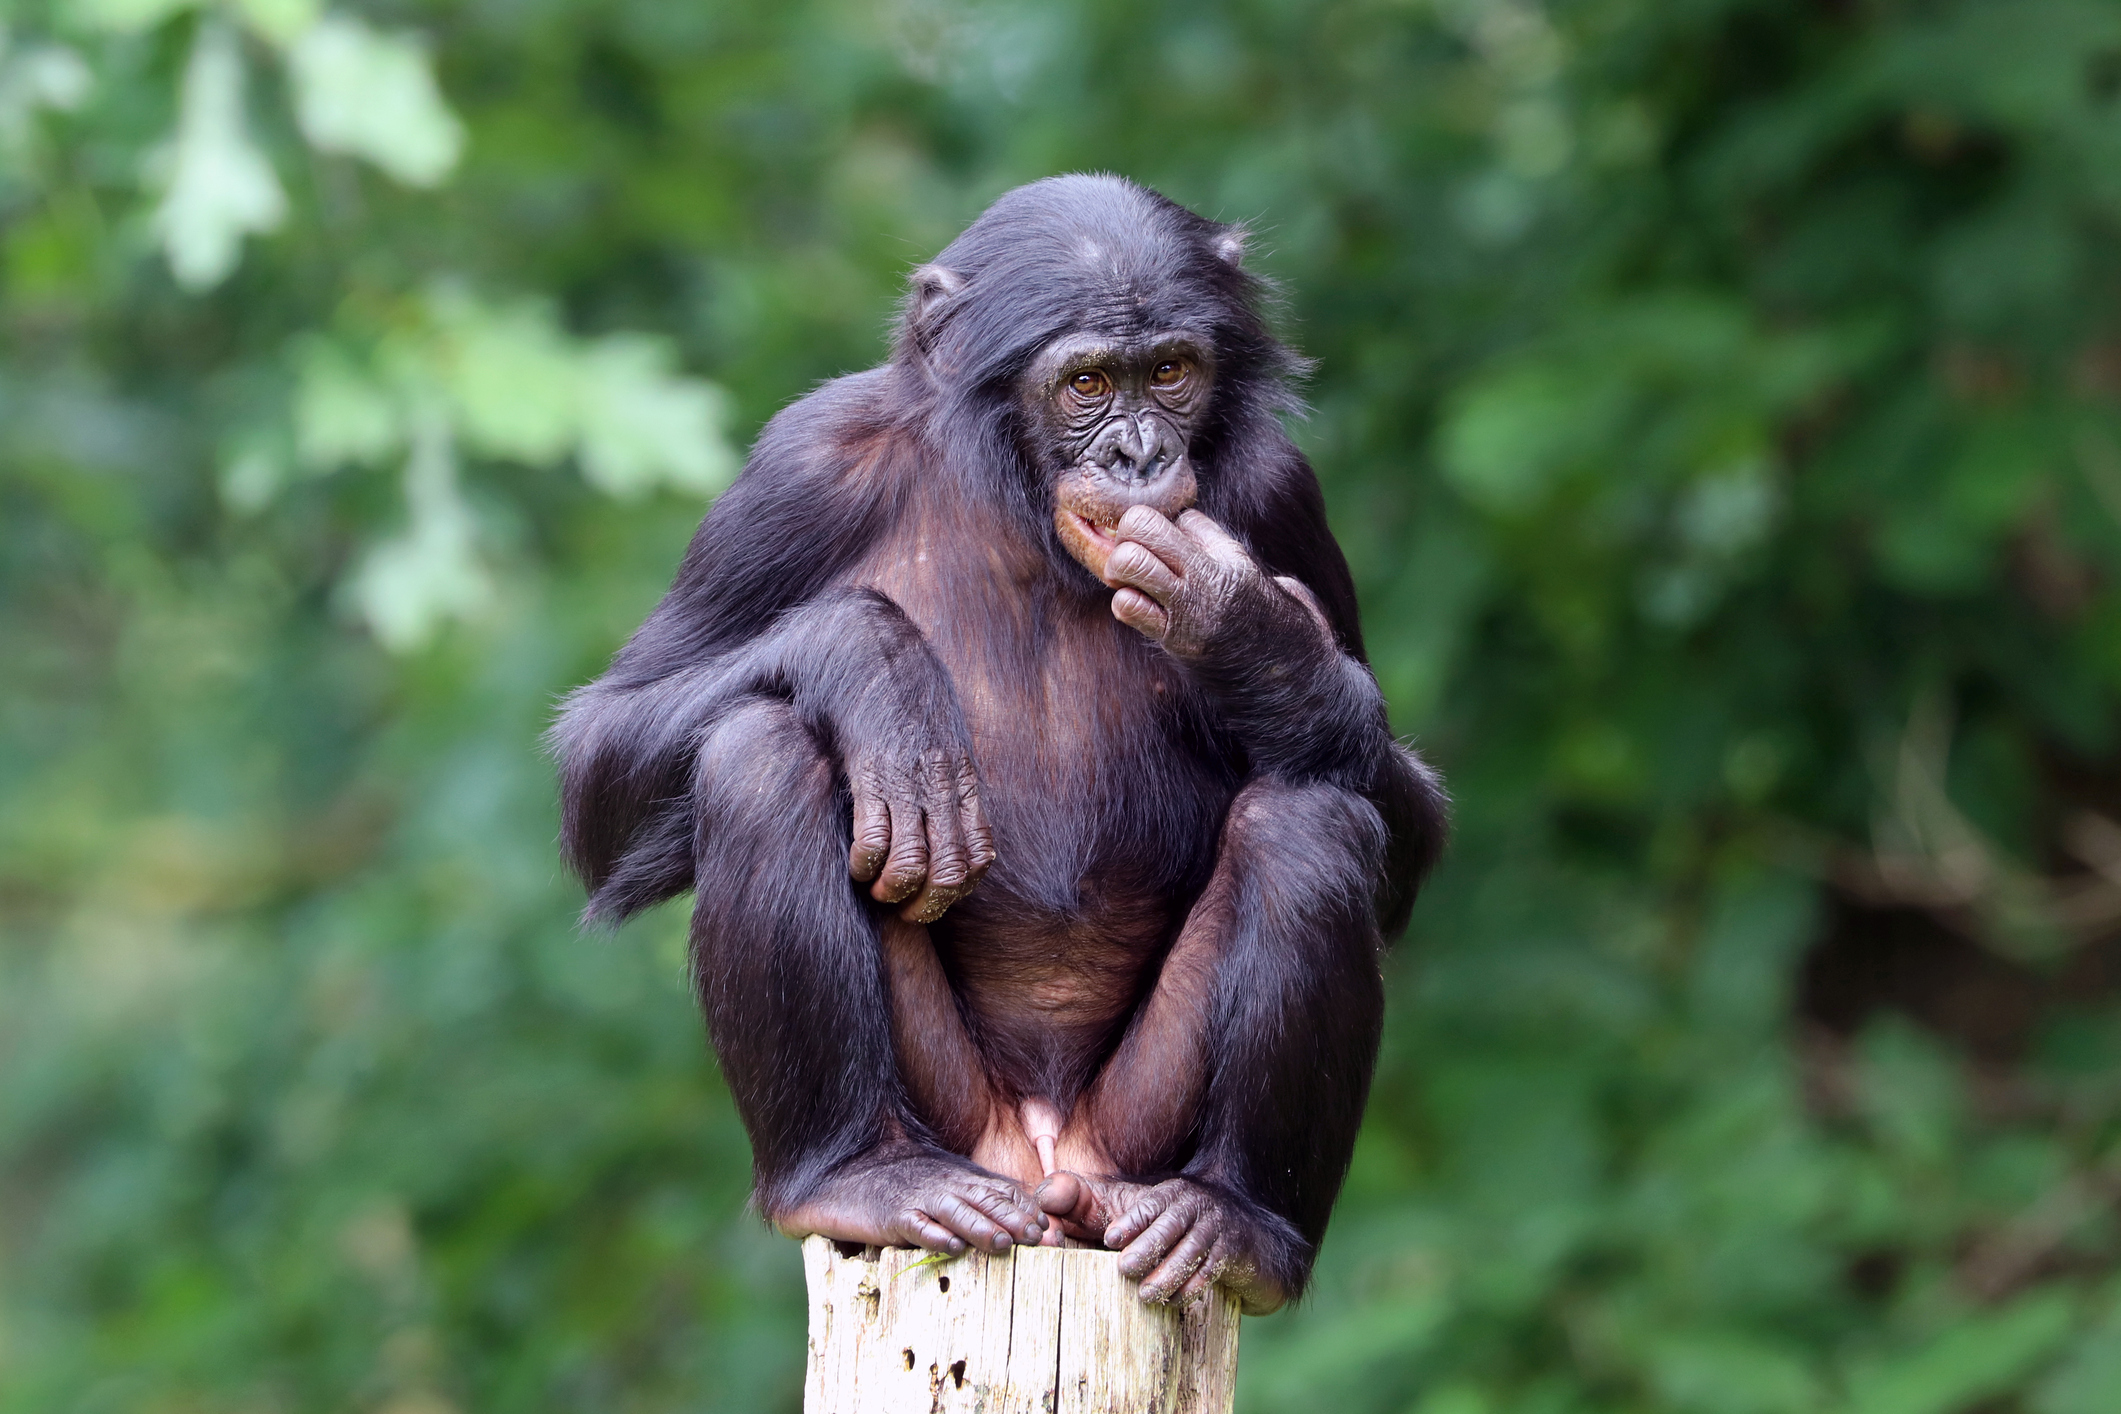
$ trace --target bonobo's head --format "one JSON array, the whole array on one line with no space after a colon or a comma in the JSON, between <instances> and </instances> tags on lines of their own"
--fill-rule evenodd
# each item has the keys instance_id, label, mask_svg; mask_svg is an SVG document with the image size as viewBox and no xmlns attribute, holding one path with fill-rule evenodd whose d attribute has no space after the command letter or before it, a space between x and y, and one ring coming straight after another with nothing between
<instances>
[{"instance_id":1,"label":"bonobo's head","mask_svg":"<svg viewBox=\"0 0 2121 1414\"><path fill-rule=\"evenodd\" d=\"M1273 340L1258 312L1261 285L1242 270L1244 231L1202 218L1155 193L1114 176L1065 176L1006 193L932 263L915 271L901 330L897 360L921 373L937 392L952 423L982 437L982 454L1021 462L1037 513L1050 518L1060 546L1094 575L1102 575L1117 520L1131 506L1148 505L1173 518L1199 500L1212 514L1221 488L1219 451L1293 403L1283 384L1300 362Z\"/></svg>"},{"instance_id":2,"label":"bonobo's head","mask_svg":"<svg viewBox=\"0 0 2121 1414\"><path fill-rule=\"evenodd\" d=\"M1177 330L1124 339L1085 334L1065 335L1042 348L1021 381L1027 447L1035 464L1050 473L1055 527L1065 548L1094 575L1101 575L1115 543L1110 532L1127 508L1143 503L1173 518L1196 502L1199 487L1189 452L1210 403L1215 364L1212 347L1204 337Z\"/></svg>"}]
</instances>

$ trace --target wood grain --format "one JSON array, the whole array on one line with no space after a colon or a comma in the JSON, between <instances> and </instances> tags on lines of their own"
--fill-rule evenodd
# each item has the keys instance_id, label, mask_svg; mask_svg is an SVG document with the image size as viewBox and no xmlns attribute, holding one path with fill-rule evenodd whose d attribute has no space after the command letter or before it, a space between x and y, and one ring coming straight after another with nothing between
<instances>
[{"instance_id":1,"label":"wood grain","mask_svg":"<svg viewBox=\"0 0 2121 1414\"><path fill-rule=\"evenodd\" d=\"M1237 1306L1220 1292L1183 1311L1143 1305L1112 1253L1086 1249L1020 1248L1000 1258L975 1253L941 1263L916 1250L847 1247L813 1236L802 1243L810 1306L809 1356L805 1387L805 1414L1230 1414L1239 1334Z\"/></svg>"}]
</instances>

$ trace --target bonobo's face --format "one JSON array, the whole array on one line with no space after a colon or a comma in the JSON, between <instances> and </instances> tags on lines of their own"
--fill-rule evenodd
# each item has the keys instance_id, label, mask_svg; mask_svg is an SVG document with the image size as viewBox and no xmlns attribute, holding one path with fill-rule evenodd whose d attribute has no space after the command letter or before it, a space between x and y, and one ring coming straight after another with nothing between
<instances>
[{"instance_id":1,"label":"bonobo's face","mask_svg":"<svg viewBox=\"0 0 2121 1414\"><path fill-rule=\"evenodd\" d=\"M1172 518L1194 503L1198 489L1188 449L1206 414L1213 374L1212 354L1207 340L1183 332L1117 341L1090 335L1068 335L1045 348L1026 374L1024 390L1036 455L1052 479L1055 523L1064 546L1099 578L1115 543L1111 532L1126 509L1145 504Z\"/></svg>"}]
</instances>

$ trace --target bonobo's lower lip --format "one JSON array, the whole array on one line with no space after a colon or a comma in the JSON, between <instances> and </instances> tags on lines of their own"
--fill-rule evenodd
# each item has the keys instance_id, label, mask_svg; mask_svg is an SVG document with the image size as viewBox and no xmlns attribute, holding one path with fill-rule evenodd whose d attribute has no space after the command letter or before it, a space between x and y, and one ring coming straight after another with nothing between
<instances>
[{"instance_id":1,"label":"bonobo's lower lip","mask_svg":"<svg viewBox=\"0 0 2121 1414\"><path fill-rule=\"evenodd\" d=\"M1107 561L1117 547L1115 526L1101 524L1088 516L1065 506L1058 506L1055 523L1062 542L1069 553L1099 579L1103 578Z\"/></svg>"},{"instance_id":2,"label":"bonobo's lower lip","mask_svg":"<svg viewBox=\"0 0 2121 1414\"><path fill-rule=\"evenodd\" d=\"M1062 510L1080 529L1081 533L1089 540L1107 553L1117 545L1115 533L1116 521L1109 525L1102 524L1071 510Z\"/></svg>"}]
</instances>

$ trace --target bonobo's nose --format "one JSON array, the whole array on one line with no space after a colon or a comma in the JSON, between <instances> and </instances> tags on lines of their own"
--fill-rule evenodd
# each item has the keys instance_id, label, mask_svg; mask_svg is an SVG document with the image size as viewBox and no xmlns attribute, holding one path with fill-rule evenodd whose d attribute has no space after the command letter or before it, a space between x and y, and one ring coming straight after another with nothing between
<instances>
[{"instance_id":1,"label":"bonobo's nose","mask_svg":"<svg viewBox=\"0 0 2121 1414\"><path fill-rule=\"evenodd\" d=\"M1116 479L1129 484L1140 484L1152 481L1161 473L1165 460L1162 449L1152 447L1145 452L1132 454L1116 450L1108 463L1108 468Z\"/></svg>"},{"instance_id":2,"label":"bonobo's nose","mask_svg":"<svg viewBox=\"0 0 2121 1414\"><path fill-rule=\"evenodd\" d=\"M1167 443L1166 431L1151 418L1145 417L1137 421L1122 416L1115 424L1103 450L1102 462L1109 475L1116 481L1126 484L1139 485L1154 481L1167 469L1173 450Z\"/></svg>"}]
</instances>

